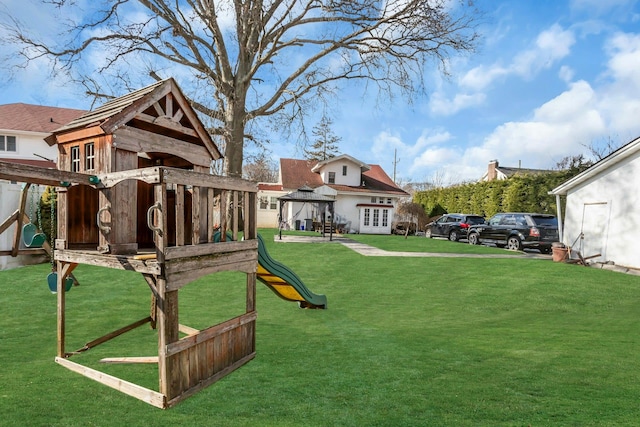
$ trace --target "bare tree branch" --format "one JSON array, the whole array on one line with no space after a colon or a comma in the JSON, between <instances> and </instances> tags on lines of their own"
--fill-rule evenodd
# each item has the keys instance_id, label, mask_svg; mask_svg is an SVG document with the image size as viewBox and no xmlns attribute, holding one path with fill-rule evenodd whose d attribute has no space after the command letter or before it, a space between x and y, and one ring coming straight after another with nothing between
<instances>
[{"instance_id":1,"label":"bare tree branch","mask_svg":"<svg viewBox=\"0 0 640 427\"><path fill-rule=\"evenodd\" d=\"M397 89L409 99L423 90L424 72L427 66L435 64L447 75L447 60L453 52L472 52L478 37L475 26L479 16L470 0L235 0L106 0L87 3L90 8L83 16L73 0L43 0L43 6L48 7L57 21L81 15L81 21L67 23L67 32L53 38L32 34L23 24L10 17L3 24L8 33L8 40L22 56L21 67L41 58L45 58L83 84L93 97L110 93L102 88L114 75L120 87L132 86L131 64L143 63L153 78L185 71L192 76L192 86L203 89L191 94L193 108L213 120L212 131L225 139L226 152L225 172L230 175L241 176L244 145L256 137L244 130L255 119L280 116L284 123L302 122L313 104L331 95L341 82L360 81L369 84L385 97L392 97ZM90 61L99 55L103 56L95 64Z\"/></svg>"}]
</instances>

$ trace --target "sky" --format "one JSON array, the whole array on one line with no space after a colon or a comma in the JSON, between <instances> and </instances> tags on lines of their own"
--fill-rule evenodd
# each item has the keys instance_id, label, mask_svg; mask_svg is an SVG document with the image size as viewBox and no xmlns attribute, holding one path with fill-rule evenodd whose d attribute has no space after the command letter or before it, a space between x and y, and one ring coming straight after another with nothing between
<instances>
[{"instance_id":1,"label":"sky","mask_svg":"<svg viewBox=\"0 0 640 427\"><path fill-rule=\"evenodd\" d=\"M399 98L387 103L376 101L374 94L363 91L361 86L344 86L331 111L332 131L340 138L339 151L370 164L379 164L396 182L433 182L444 185L479 180L486 171L489 161L497 159L502 166L552 170L565 156L590 155L589 147L611 143L618 147L640 136L640 0L477 0L476 4L484 12L479 29L482 36L476 52L450 57L448 78L434 66L425 77L427 93L410 104ZM89 110L92 104L81 88L71 87L59 77L52 77L46 64L35 62L28 68L0 79L1 103L20 102ZM1 0L0 14L9 12L35 31L52 25L46 13L29 0ZM269 150L272 158L303 158L297 143L274 135ZM13 55L12 46L0 45L0 56ZM317 125L318 119L308 122L308 127Z\"/></svg>"}]
</instances>

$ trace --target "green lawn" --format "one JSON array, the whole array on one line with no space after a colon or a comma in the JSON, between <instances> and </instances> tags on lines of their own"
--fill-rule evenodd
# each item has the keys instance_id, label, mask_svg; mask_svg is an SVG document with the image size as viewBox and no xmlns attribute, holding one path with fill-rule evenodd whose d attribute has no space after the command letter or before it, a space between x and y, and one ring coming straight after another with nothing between
<instances>
[{"instance_id":1,"label":"green lawn","mask_svg":"<svg viewBox=\"0 0 640 427\"><path fill-rule=\"evenodd\" d=\"M55 365L56 331L56 300L46 287L47 264L0 272L2 310L0 328L0 425L15 426L492 426L637 426L640 415L640 277L537 259L497 259L364 257L338 244L273 243L273 230L261 230L273 258L291 267L313 292L327 295L329 310L302 310L278 298L263 285L258 288L257 356L251 363L165 412ZM148 315L150 291L140 275L82 265L73 272L82 284L67 295L69 347L81 347L85 342ZM243 309L244 274L217 274L202 279L181 291L181 322L198 328L234 315ZM155 333L145 326L79 356L92 367L103 356L146 356L155 354ZM157 390L157 375L153 366L112 366L101 369ZM398 251L404 245L439 245L465 249L471 245L396 236L377 237L356 236Z\"/></svg>"},{"instance_id":2,"label":"green lawn","mask_svg":"<svg viewBox=\"0 0 640 427\"><path fill-rule=\"evenodd\" d=\"M369 235L352 234L344 236L353 240L390 251L419 252L450 253L477 254L488 254L517 255L520 253L498 248L479 245L470 245L466 241L458 242L452 242L446 239L438 238L429 239L424 236L411 236L389 235Z\"/></svg>"}]
</instances>

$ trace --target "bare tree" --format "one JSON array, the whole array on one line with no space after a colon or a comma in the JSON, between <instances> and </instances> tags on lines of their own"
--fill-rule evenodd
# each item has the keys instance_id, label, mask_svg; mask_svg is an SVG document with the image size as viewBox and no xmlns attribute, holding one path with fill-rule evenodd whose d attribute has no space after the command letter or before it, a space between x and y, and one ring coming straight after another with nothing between
<instances>
[{"instance_id":1,"label":"bare tree","mask_svg":"<svg viewBox=\"0 0 640 427\"><path fill-rule=\"evenodd\" d=\"M305 149L305 158L309 160L318 160L323 161L336 156L338 153L338 143L341 139L340 137L334 134L331 128L333 121L325 115L323 115L319 123L312 129L312 133L315 138L314 142L309 148Z\"/></svg>"},{"instance_id":2,"label":"bare tree","mask_svg":"<svg viewBox=\"0 0 640 427\"><path fill-rule=\"evenodd\" d=\"M261 153L261 154L245 163L243 167L244 171L243 176L246 179L258 182L262 182L273 183L278 182L278 171L276 165L269 159L265 153Z\"/></svg>"},{"instance_id":3,"label":"bare tree","mask_svg":"<svg viewBox=\"0 0 640 427\"><path fill-rule=\"evenodd\" d=\"M405 239L410 231L414 232L418 230L423 230L428 220L425 210L423 206L410 200L399 202L397 209L397 218L396 222L403 225L405 232Z\"/></svg>"},{"instance_id":4,"label":"bare tree","mask_svg":"<svg viewBox=\"0 0 640 427\"><path fill-rule=\"evenodd\" d=\"M610 136L606 137L608 138L604 138L600 141L593 141L588 145L582 144L587 150L589 154L594 160L596 162L606 157L618 149L623 145L620 141L616 141Z\"/></svg>"},{"instance_id":5,"label":"bare tree","mask_svg":"<svg viewBox=\"0 0 640 427\"><path fill-rule=\"evenodd\" d=\"M451 53L473 51L478 35L475 28L478 16L471 0L225 0L99 0L83 3L84 11L72 0L42 0L43 7L51 8L51 22L68 27L57 37L41 36L11 17L4 23L8 36L5 40L15 45L22 58L22 67L42 57L52 60L56 69L83 83L92 95L113 94L114 85L126 86L132 84L131 65L143 62L152 76L181 73L180 81L190 80L192 103L197 110L216 121L210 132L225 139L225 174L241 177L245 142L255 140L250 124L258 118L276 115L287 123L302 120L308 107L330 95L341 81L372 83L379 94L391 97L398 90L409 98L422 90L424 67L434 62L447 74L446 64Z\"/></svg>"}]
</instances>

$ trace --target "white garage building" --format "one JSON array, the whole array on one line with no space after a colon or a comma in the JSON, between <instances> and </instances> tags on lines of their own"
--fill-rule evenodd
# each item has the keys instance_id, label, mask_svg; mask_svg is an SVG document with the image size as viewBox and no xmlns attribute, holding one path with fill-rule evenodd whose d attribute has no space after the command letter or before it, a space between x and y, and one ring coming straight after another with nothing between
<instances>
[{"instance_id":1,"label":"white garage building","mask_svg":"<svg viewBox=\"0 0 640 427\"><path fill-rule=\"evenodd\" d=\"M561 197L566 197L565 216L560 228L560 237L563 243L580 252L583 257L594 257L590 259L599 262L612 262L623 267L640 268L640 228L636 223L640 210L640 136L609 155L586 170L551 191L557 197L558 217L562 219L561 204Z\"/></svg>"}]
</instances>

